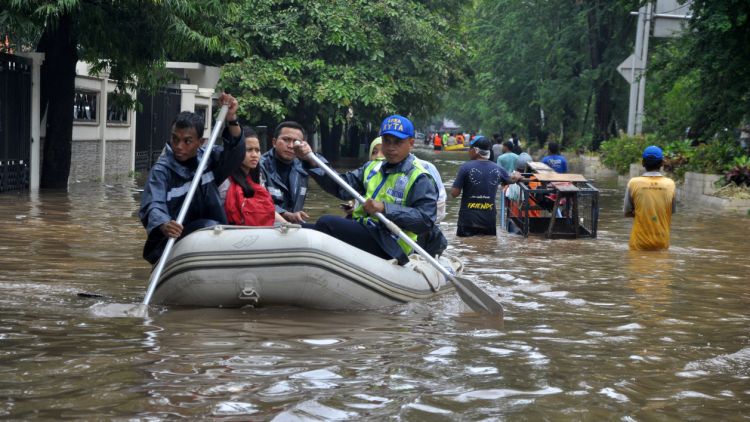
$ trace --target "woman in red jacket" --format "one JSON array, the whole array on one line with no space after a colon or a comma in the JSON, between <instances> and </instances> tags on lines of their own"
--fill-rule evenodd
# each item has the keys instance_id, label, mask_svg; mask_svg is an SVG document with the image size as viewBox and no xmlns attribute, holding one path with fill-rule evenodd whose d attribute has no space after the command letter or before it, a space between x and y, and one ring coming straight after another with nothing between
<instances>
[{"instance_id":1,"label":"woman in red jacket","mask_svg":"<svg viewBox=\"0 0 750 422\"><path fill-rule=\"evenodd\" d=\"M259 140L256 133L249 128L245 128L244 136L246 148L245 158L240 167L229 178L229 187L226 195L225 210L229 224L248 226L273 226L274 222L287 222L275 210L274 204L270 194L263 185L262 176L259 165L261 153Z\"/></svg>"}]
</instances>

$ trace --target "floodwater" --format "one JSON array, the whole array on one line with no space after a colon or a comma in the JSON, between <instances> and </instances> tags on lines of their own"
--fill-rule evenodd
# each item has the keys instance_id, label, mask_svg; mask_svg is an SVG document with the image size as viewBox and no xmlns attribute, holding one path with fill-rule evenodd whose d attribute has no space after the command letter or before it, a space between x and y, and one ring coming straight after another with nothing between
<instances>
[{"instance_id":1,"label":"floodwater","mask_svg":"<svg viewBox=\"0 0 750 422\"><path fill-rule=\"evenodd\" d=\"M499 233L497 237L461 239L454 237L458 200L449 200L446 232L452 253L463 258L468 276L505 306L504 324L467 313L454 293L428 303L415 303L377 311L325 312L286 308L246 309L204 309L152 308L147 317L115 317L105 310L142 301L150 268L140 257L144 234L137 217L139 195L136 184L73 185L69 193L9 194L0 197L0 419L96 419L333 420L619 420L624 421L747 420L750 413L750 305L749 219L681 205L673 221L671 250L659 253L630 253L627 248L630 221L620 216L622 188L613 180L597 180L602 196L598 240L546 240ZM464 153L420 153L436 163L449 184ZM314 218L325 212L339 213L337 201L313 187L309 201ZM78 292L100 293L104 298L78 298Z\"/></svg>"}]
</instances>

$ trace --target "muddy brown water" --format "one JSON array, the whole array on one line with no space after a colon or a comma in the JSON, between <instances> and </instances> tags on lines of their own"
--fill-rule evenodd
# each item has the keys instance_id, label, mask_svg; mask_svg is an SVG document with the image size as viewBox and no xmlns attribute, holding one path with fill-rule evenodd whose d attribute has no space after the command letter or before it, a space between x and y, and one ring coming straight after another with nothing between
<instances>
[{"instance_id":1,"label":"muddy brown water","mask_svg":"<svg viewBox=\"0 0 750 422\"><path fill-rule=\"evenodd\" d=\"M630 253L627 248L630 221L621 217L622 188L613 180L597 180L602 195L598 239L569 241L519 237L505 233L492 237L461 239L454 237L458 200L449 200L447 223L443 224L453 254L463 257L467 276L501 302L507 311L503 325L467 314L454 293L428 303L415 303L376 311L326 312L286 308L246 309L202 309L152 308L147 317L115 317L101 310L140 302L145 292L150 268L140 257L144 232L137 218L139 195L136 182L101 185L74 184L68 193L8 194L0 196L0 419L142 419L209 418L217 420L594 420L746 420L750 414L750 251L748 218L720 215L682 203L673 221L671 249L660 253ZM438 166L449 184L465 154L419 152ZM339 212L336 200L313 187L309 201L312 216ZM77 292L101 293L104 299L78 298Z\"/></svg>"}]
</instances>

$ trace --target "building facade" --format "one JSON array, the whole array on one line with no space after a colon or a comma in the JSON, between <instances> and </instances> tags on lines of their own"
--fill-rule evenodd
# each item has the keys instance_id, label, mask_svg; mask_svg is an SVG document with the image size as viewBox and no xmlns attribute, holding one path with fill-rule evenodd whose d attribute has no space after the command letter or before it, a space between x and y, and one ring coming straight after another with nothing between
<instances>
[{"instance_id":1,"label":"building facade","mask_svg":"<svg viewBox=\"0 0 750 422\"><path fill-rule=\"evenodd\" d=\"M206 120L206 137L211 130L215 87L219 78L221 69L196 63L168 62L166 66L174 73L174 82L159 91L169 93L168 97L141 92L128 92L132 96L136 96L143 106L141 112L119 106L114 93L117 82L110 79L107 73L92 74L90 65L80 61L76 66L75 91L74 101L71 168L68 183L100 181L131 175L135 171L148 171L168 139L171 121L179 111L193 111L203 115ZM42 53L22 53L24 67L28 63L29 69L24 77L31 82L22 88L28 92L29 104L27 112L21 113L16 111L5 113L5 117L23 126L29 125L29 131L14 130L24 136L15 136L6 143L19 150L22 154L4 154L15 158L0 161L2 174L9 173L20 164L25 172L12 171L23 175L23 183L14 183L12 190L19 190L16 185L33 190L39 189L42 161L41 152L45 137L46 117L40 106L40 69L45 57Z\"/></svg>"}]
</instances>

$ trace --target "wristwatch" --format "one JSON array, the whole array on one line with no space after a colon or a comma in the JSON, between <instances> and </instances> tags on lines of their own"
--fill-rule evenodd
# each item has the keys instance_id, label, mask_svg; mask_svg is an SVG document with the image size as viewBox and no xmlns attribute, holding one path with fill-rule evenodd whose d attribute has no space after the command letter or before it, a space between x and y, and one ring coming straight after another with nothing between
<instances>
[{"instance_id":1,"label":"wristwatch","mask_svg":"<svg viewBox=\"0 0 750 422\"><path fill-rule=\"evenodd\" d=\"M237 119L233 120L228 120L226 121L228 125L233 126L239 126L239 123Z\"/></svg>"}]
</instances>

